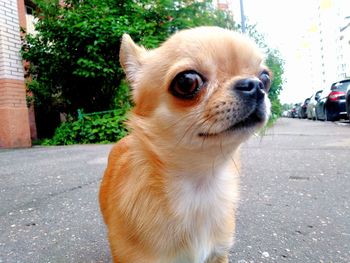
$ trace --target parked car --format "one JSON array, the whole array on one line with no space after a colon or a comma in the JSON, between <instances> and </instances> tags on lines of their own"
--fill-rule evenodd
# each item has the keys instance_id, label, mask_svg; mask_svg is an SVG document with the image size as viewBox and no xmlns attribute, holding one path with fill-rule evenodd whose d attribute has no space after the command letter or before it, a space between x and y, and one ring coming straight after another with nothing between
<instances>
[{"instance_id":1,"label":"parked car","mask_svg":"<svg viewBox=\"0 0 350 263\"><path fill-rule=\"evenodd\" d=\"M296 105L295 103L291 110L291 118L298 118L298 112L300 105L300 103L296 103Z\"/></svg>"},{"instance_id":2,"label":"parked car","mask_svg":"<svg viewBox=\"0 0 350 263\"><path fill-rule=\"evenodd\" d=\"M282 116L283 117L288 117L289 111L283 111Z\"/></svg>"},{"instance_id":3,"label":"parked car","mask_svg":"<svg viewBox=\"0 0 350 263\"><path fill-rule=\"evenodd\" d=\"M316 118L315 107L317 103L320 98L320 96L322 92L322 90L319 90L311 96L310 100L307 107L307 118L312 120L316 120Z\"/></svg>"},{"instance_id":4,"label":"parked car","mask_svg":"<svg viewBox=\"0 0 350 263\"><path fill-rule=\"evenodd\" d=\"M310 100L310 98L306 98L308 99L305 99L303 103L300 106L298 110L298 117L302 119L306 118L307 117L306 112L307 106Z\"/></svg>"},{"instance_id":5,"label":"parked car","mask_svg":"<svg viewBox=\"0 0 350 263\"><path fill-rule=\"evenodd\" d=\"M332 121L336 121L342 117L347 115L346 110L345 92L347 87L346 81L340 81L332 84L330 89L326 89L322 92L319 100L316 105L316 118L320 120Z\"/></svg>"},{"instance_id":6,"label":"parked car","mask_svg":"<svg viewBox=\"0 0 350 263\"><path fill-rule=\"evenodd\" d=\"M346 109L349 121L350 119L350 79L347 80L343 82L345 86L346 85L347 86L346 95Z\"/></svg>"}]
</instances>

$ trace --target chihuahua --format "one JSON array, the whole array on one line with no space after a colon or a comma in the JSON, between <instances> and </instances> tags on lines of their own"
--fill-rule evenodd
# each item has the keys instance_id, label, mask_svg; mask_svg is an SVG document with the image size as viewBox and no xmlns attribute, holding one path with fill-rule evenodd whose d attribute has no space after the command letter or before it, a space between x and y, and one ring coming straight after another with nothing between
<instances>
[{"instance_id":1,"label":"chihuahua","mask_svg":"<svg viewBox=\"0 0 350 263\"><path fill-rule=\"evenodd\" d=\"M132 89L132 95L135 105L129 117L128 125L130 134L118 142L110 152L108 163L100 188L100 206L107 228L113 262L120 263L227 263L229 251L233 243L235 227L235 215L239 195L237 159L236 152L242 142L265 124L270 112L270 103L267 95L270 85L271 73L263 62L263 57L254 43L245 37L232 31L216 27L199 27L181 31L173 35L158 48L151 50L147 50L133 42L129 35L123 34L120 51L120 61Z\"/></svg>"}]
</instances>

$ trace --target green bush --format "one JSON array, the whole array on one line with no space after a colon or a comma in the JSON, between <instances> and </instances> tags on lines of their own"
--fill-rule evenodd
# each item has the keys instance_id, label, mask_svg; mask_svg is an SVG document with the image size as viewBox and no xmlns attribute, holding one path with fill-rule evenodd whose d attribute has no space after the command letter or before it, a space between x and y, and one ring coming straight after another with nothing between
<instances>
[{"instance_id":1,"label":"green bush","mask_svg":"<svg viewBox=\"0 0 350 263\"><path fill-rule=\"evenodd\" d=\"M69 145L73 144L104 143L108 143L115 142L127 135L127 130L124 123L127 117L126 116L132 105L130 94L130 90L126 82L127 81L122 81L114 97L115 110L84 114L83 110L80 110L78 114L78 120L71 116L68 117L68 121L61 124L55 131L54 136L50 139L45 139L42 141L37 142L43 145Z\"/></svg>"},{"instance_id":2,"label":"green bush","mask_svg":"<svg viewBox=\"0 0 350 263\"><path fill-rule=\"evenodd\" d=\"M56 130L52 139L45 140L44 145L68 145L80 143L82 144L97 143L106 143L115 142L121 139L128 133L124 123L126 119L125 114L127 112L123 109L98 114L83 115L81 119L74 121L63 122Z\"/></svg>"}]
</instances>

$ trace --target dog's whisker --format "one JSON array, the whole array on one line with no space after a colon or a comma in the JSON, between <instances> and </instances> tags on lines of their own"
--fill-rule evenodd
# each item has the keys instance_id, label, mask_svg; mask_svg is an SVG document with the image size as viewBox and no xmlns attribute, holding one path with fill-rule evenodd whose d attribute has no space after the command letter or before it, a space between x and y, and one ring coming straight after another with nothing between
<instances>
[{"instance_id":1,"label":"dog's whisker","mask_svg":"<svg viewBox=\"0 0 350 263\"><path fill-rule=\"evenodd\" d=\"M202 126L207 122L211 120L211 119L215 117L215 115L212 115L208 117L201 123L201 127ZM207 137L208 136L203 136L203 139L201 144L201 148L203 148L204 143ZM216 123L212 123L209 128L208 131L210 131L211 127Z\"/></svg>"},{"instance_id":2,"label":"dog's whisker","mask_svg":"<svg viewBox=\"0 0 350 263\"><path fill-rule=\"evenodd\" d=\"M236 161L235 161L233 156L231 156L231 160L233 161L235 167L239 177L241 177L241 174L239 169L236 163Z\"/></svg>"},{"instance_id":3,"label":"dog's whisker","mask_svg":"<svg viewBox=\"0 0 350 263\"><path fill-rule=\"evenodd\" d=\"M199 124L201 127L203 126L213 118L215 117L215 115L211 115L207 117ZM208 136L203 136L203 139L201 145L201 149L203 149L203 146L205 141L207 137ZM212 124L209 128L210 131L211 126L212 128L213 122Z\"/></svg>"},{"instance_id":4,"label":"dog's whisker","mask_svg":"<svg viewBox=\"0 0 350 263\"><path fill-rule=\"evenodd\" d=\"M175 145L177 146L180 145L181 141L185 138L188 133L196 124L197 123L193 123L188 127L187 128L184 133L181 137L179 141L177 141Z\"/></svg>"},{"instance_id":5,"label":"dog's whisker","mask_svg":"<svg viewBox=\"0 0 350 263\"><path fill-rule=\"evenodd\" d=\"M165 131L172 128L178 124L186 119L186 118L195 117L207 111L205 110L201 110L199 111L192 111L184 116L183 116L175 121L170 125L164 128L163 130Z\"/></svg>"},{"instance_id":6,"label":"dog's whisker","mask_svg":"<svg viewBox=\"0 0 350 263\"><path fill-rule=\"evenodd\" d=\"M266 135L267 133L268 127L265 125L262 129L263 132L259 132L258 135L259 137L260 135L260 141L259 143L261 144L263 139ZM272 127L272 131L274 131L274 127Z\"/></svg>"},{"instance_id":7,"label":"dog's whisker","mask_svg":"<svg viewBox=\"0 0 350 263\"><path fill-rule=\"evenodd\" d=\"M226 160L227 159L223 151L222 144L222 137L220 140L220 147L221 153L224 159Z\"/></svg>"},{"instance_id":8,"label":"dog's whisker","mask_svg":"<svg viewBox=\"0 0 350 263\"><path fill-rule=\"evenodd\" d=\"M165 130L166 130L175 126L180 122L185 120L185 119L190 117L199 116L197 115L205 112L205 110L201 111L190 112L189 114L187 114L181 118L171 125L164 129ZM192 122L190 126L186 128L185 132L184 133L179 140L175 143L176 147L179 145L180 145L181 141L185 138L189 131L193 128L196 123ZM192 140L193 136L194 133L195 135L195 130L192 135L190 140ZM199 125L201 125L200 123Z\"/></svg>"},{"instance_id":9,"label":"dog's whisker","mask_svg":"<svg viewBox=\"0 0 350 263\"><path fill-rule=\"evenodd\" d=\"M194 126L195 125L199 127L203 126L206 122L210 120L213 116L208 116L210 117L206 117L205 119L198 123L192 123L185 131L181 138L177 143L177 145L179 144L186 135L188 135L189 130L191 130ZM197 134L195 129L193 129L192 134L188 137L190 137L190 141L192 141L194 135L195 137Z\"/></svg>"}]
</instances>

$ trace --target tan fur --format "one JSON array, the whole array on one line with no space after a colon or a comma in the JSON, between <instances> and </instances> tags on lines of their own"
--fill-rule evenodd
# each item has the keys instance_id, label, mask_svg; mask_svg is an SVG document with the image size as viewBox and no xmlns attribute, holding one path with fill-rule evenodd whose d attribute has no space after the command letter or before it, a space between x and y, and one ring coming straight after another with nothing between
<instances>
[{"instance_id":1,"label":"tan fur","mask_svg":"<svg viewBox=\"0 0 350 263\"><path fill-rule=\"evenodd\" d=\"M250 109L232 91L232 85L239 79L258 76L263 68L261 55L254 45L248 40L234 32L214 27L202 27L178 32L157 49L147 51L133 43L128 35L123 37L120 54L121 63L133 88L133 97L135 104L128 123L131 133L115 145L110 154L100 191L100 206L107 228L114 263L219 263L228 262L228 251L232 245L235 226L235 213L238 197L238 161L234 154L241 143L257 128L261 127L264 123L258 123L253 127L226 134L221 132L245 117ZM169 94L169 86L176 75L186 70L194 70L202 74L206 79L206 85L194 100L183 100ZM266 105L266 116L270 107Z\"/></svg>"}]
</instances>

